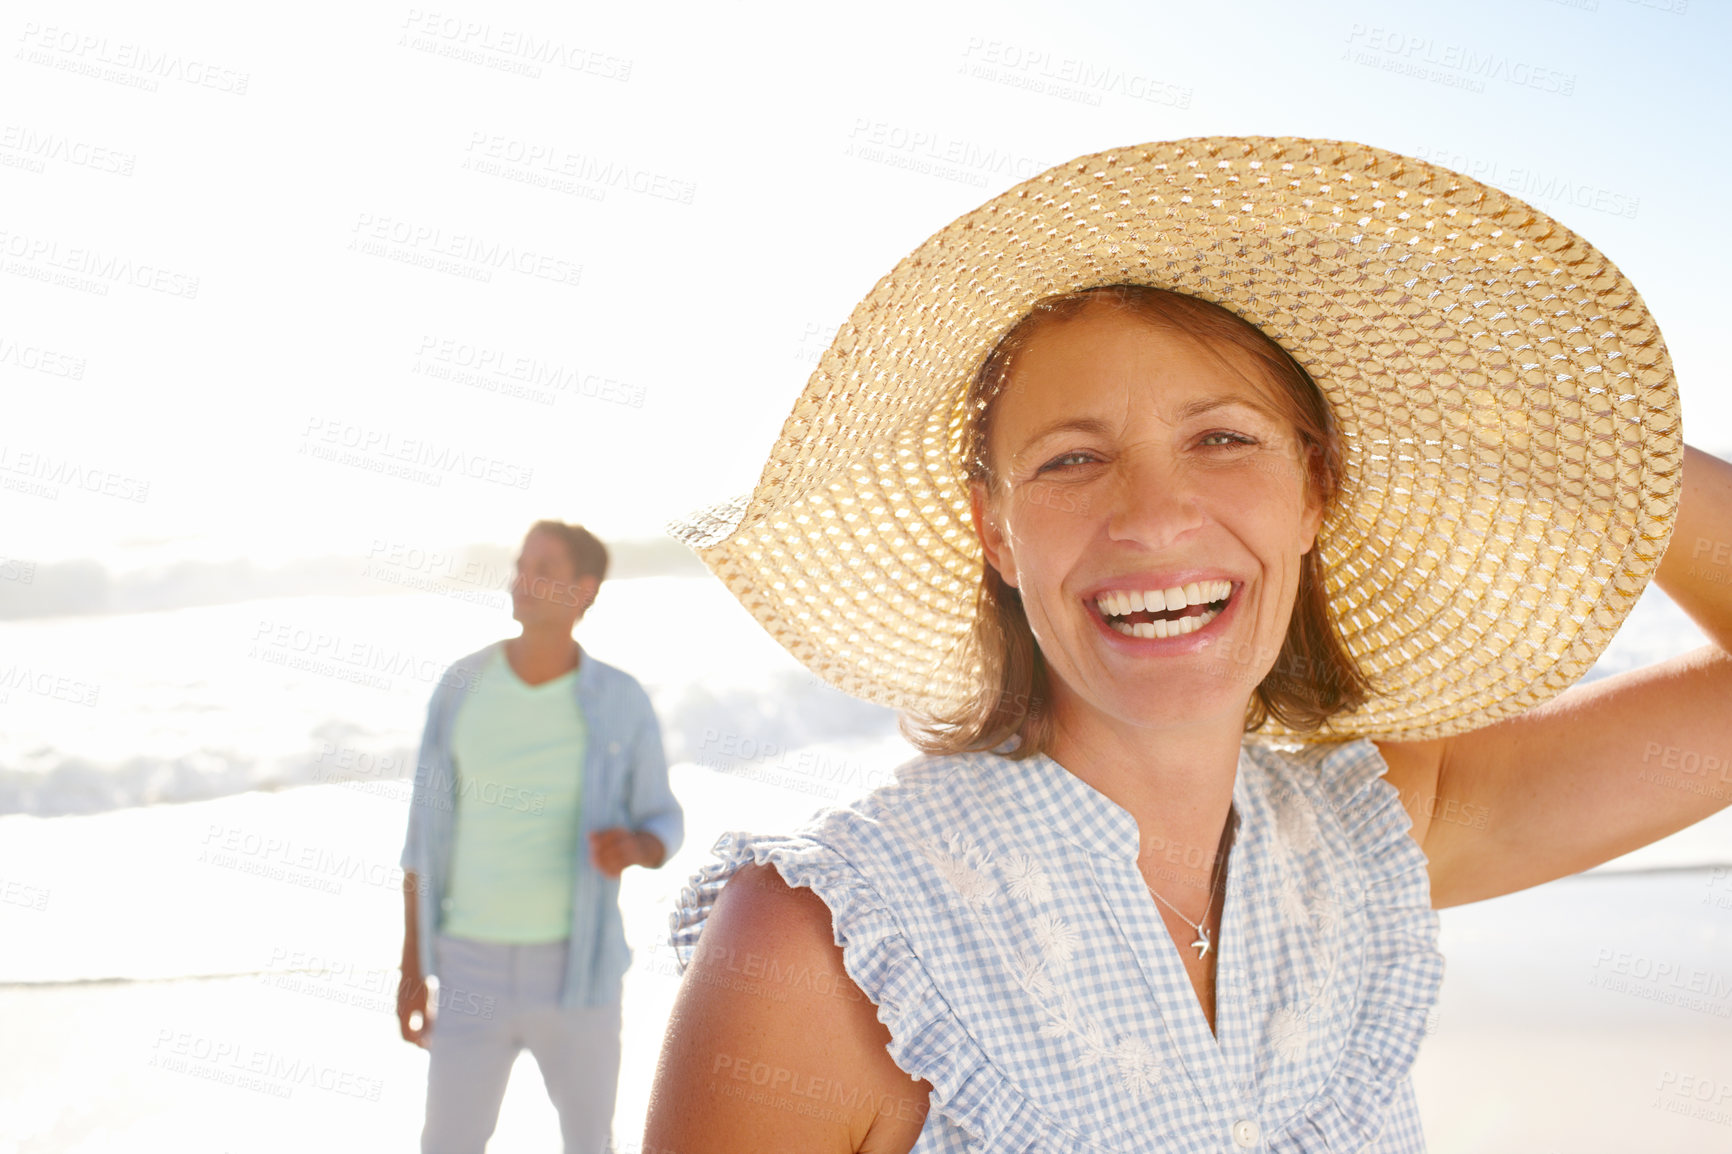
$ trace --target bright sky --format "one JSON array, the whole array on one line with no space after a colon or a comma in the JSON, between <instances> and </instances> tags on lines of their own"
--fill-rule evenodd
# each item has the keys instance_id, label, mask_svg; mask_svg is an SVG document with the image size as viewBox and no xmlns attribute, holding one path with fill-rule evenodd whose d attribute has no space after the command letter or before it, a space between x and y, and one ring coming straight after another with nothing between
<instances>
[{"instance_id":1,"label":"bright sky","mask_svg":"<svg viewBox=\"0 0 1732 1154\"><path fill-rule=\"evenodd\" d=\"M9 18L0 104L0 556L45 561L82 555L119 568L177 557L276 559L396 543L512 542L536 516L579 519L611 538L653 536L668 518L748 488L828 334L894 261L951 219L1047 165L1116 145L1202 134L1287 134L1360 140L1450 164L1529 199L1596 243L1631 276L1660 320L1679 372L1690 441L1724 451L1732 442L1718 269L1732 261L1727 191L1729 8L1701 0L1476 0L1458 3L1070 3L1059 5L562 5L471 0L443 6L320 1L269 7L25 2ZM456 451L482 476L427 480L380 472ZM565 390L512 396L512 375L554 374ZM96 491L31 478L70 463ZM487 263L504 246L528 272Z\"/></svg>"}]
</instances>

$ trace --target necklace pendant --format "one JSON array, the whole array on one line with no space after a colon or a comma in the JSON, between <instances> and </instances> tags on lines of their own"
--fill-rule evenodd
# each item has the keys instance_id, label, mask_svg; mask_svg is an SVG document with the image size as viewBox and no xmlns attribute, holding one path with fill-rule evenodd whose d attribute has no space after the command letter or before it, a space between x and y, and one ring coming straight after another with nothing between
<instances>
[{"instance_id":1,"label":"necklace pendant","mask_svg":"<svg viewBox=\"0 0 1732 1154\"><path fill-rule=\"evenodd\" d=\"M1189 944L1198 950L1199 961L1206 955L1211 946L1207 930L1198 926L1199 939Z\"/></svg>"}]
</instances>

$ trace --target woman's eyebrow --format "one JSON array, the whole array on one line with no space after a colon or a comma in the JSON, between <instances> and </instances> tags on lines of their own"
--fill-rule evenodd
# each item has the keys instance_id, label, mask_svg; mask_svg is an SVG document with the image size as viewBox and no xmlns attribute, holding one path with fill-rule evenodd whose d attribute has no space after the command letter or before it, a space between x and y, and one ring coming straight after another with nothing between
<instances>
[{"instance_id":1,"label":"woman's eyebrow","mask_svg":"<svg viewBox=\"0 0 1732 1154\"><path fill-rule=\"evenodd\" d=\"M1024 440L1020 451L1025 451L1045 439L1059 433L1068 432L1079 432L1105 435L1110 432L1108 424L1101 419L1090 417L1073 417L1057 420L1039 428Z\"/></svg>"},{"instance_id":2,"label":"woman's eyebrow","mask_svg":"<svg viewBox=\"0 0 1732 1154\"><path fill-rule=\"evenodd\" d=\"M1201 416L1218 409L1239 406L1246 407L1266 416L1279 416L1275 409L1260 398L1252 396L1222 396L1224 397L1202 398L1191 402L1180 410L1179 417L1182 421Z\"/></svg>"}]
</instances>

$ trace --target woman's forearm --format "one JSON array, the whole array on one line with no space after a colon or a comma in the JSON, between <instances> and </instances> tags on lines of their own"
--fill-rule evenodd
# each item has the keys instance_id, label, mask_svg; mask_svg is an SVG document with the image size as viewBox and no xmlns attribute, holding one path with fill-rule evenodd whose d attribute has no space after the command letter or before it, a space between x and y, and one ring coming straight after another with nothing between
<instances>
[{"instance_id":1,"label":"woman's forearm","mask_svg":"<svg viewBox=\"0 0 1732 1154\"><path fill-rule=\"evenodd\" d=\"M1654 580L1720 648L1732 653L1732 464L1686 445L1682 496L1674 534Z\"/></svg>"}]
</instances>

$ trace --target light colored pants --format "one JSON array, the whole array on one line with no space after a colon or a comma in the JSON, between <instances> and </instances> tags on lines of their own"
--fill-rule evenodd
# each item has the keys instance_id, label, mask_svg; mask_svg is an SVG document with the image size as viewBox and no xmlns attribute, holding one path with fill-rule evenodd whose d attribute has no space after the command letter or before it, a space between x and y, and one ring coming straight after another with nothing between
<instances>
[{"instance_id":1,"label":"light colored pants","mask_svg":"<svg viewBox=\"0 0 1732 1154\"><path fill-rule=\"evenodd\" d=\"M560 1120L565 1154L600 1154L609 1147L620 1060L621 1004L570 1009L559 1008L568 944L504 945L438 935L435 939L435 959L439 985L431 1030L428 1092L422 1154L481 1154L495 1127L512 1065L524 1047L533 1054Z\"/></svg>"}]
</instances>

